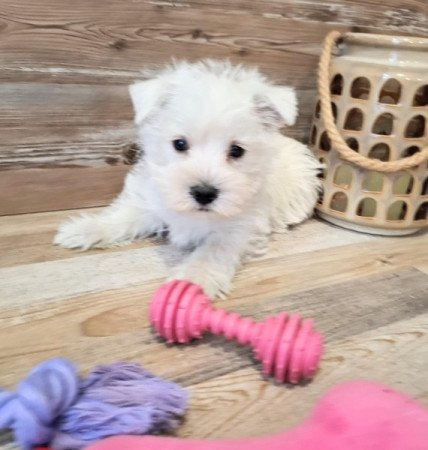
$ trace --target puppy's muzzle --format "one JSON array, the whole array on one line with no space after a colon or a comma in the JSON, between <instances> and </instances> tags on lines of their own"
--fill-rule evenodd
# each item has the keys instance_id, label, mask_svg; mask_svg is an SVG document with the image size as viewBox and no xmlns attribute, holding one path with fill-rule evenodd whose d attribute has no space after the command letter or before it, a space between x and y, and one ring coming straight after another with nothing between
<instances>
[{"instance_id":1,"label":"puppy's muzzle","mask_svg":"<svg viewBox=\"0 0 428 450\"><path fill-rule=\"evenodd\" d=\"M218 197L219 191L217 188L208 184L202 184L200 185L195 185L190 188L190 195L194 198L196 202L203 206L207 205L211 203Z\"/></svg>"}]
</instances>

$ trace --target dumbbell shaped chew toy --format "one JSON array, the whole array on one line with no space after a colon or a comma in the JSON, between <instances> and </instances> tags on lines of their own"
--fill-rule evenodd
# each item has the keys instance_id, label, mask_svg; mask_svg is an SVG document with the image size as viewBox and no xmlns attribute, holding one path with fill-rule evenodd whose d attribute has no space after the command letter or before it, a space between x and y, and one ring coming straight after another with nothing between
<instances>
[{"instance_id":1,"label":"dumbbell shaped chew toy","mask_svg":"<svg viewBox=\"0 0 428 450\"><path fill-rule=\"evenodd\" d=\"M200 338L204 332L223 335L228 339L234 339L243 344L252 345L256 358L262 362L264 375L273 376L279 382L297 383L301 380L312 378L317 370L322 352L323 344L322 336L313 329L313 319L303 319L297 314L291 315L285 312L259 322L213 307L210 300L199 286L185 280L175 280L161 286L156 292L153 297L150 309L150 320L159 335L166 339L168 343L187 343L194 338Z\"/></svg>"}]
</instances>

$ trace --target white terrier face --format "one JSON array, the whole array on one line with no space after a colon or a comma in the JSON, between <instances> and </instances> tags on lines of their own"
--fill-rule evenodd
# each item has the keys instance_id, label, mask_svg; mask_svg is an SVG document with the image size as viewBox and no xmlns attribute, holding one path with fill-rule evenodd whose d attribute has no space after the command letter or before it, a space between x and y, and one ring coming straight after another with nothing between
<instances>
[{"instance_id":1,"label":"white terrier face","mask_svg":"<svg viewBox=\"0 0 428 450\"><path fill-rule=\"evenodd\" d=\"M234 67L227 63L206 61L198 64L181 63L163 72L156 78L130 86L130 91L136 115L136 121L144 154L144 162L167 208L180 213L230 217L242 212L259 190L268 173L276 149L269 147L269 134L278 132L280 127L293 124L296 116L296 98L293 90L286 87L277 87L268 83L257 71Z\"/></svg>"}]
</instances>

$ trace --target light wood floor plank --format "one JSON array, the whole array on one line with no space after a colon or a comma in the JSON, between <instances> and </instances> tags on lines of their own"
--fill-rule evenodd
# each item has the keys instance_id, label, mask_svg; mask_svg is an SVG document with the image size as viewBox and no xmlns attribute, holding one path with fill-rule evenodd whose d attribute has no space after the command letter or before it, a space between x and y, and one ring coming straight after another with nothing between
<instances>
[{"instance_id":1,"label":"light wood floor plank","mask_svg":"<svg viewBox=\"0 0 428 450\"><path fill-rule=\"evenodd\" d=\"M172 265L180 260L180 255L168 246L155 246L111 253L107 251L98 254L80 253L76 257L57 261L49 261L0 269L0 287L4 305L15 302L26 304L59 298L68 298L84 293L125 287L156 279L160 280L168 274ZM244 266L237 280L237 286L256 284L266 293L275 292L276 286L282 287L285 276L288 285L316 282L313 278L314 269L320 280L339 281L345 277L351 277L350 271L359 276L400 266L414 264L428 259L428 255L423 246L427 241L425 235L411 240L397 240L391 253L389 241L380 241L358 244L358 251L364 254L364 259L355 258L353 246L341 246L328 249L287 255L268 257ZM318 256L322 254L324 259L323 264L319 264Z\"/></svg>"},{"instance_id":2,"label":"light wood floor plank","mask_svg":"<svg viewBox=\"0 0 428 450\"><path fill-rule=\"evenodd\" d=\"M8 267L36 262L52 261L81 256L82 252L66 250L51 245L54 235L60 223L72 216L82 213L97 213L103 208L87 208L82 210L64 211L59 211L11 216L0 216L0 267ZM339 228L335 228L335 233L331 233L331 226L318 220L311 220L302 225L297 227L285 234L276 234L272 236L269 251L262 259L271 258L275 256L295 254L343 245L365 242L376 240L376 237ZM146 240L122 247L117 247L107 251L125 250L150 245L154 241ZM90 250L86 255L93 254L106 253L102 250Z\"/></svg>"}]
</instances>

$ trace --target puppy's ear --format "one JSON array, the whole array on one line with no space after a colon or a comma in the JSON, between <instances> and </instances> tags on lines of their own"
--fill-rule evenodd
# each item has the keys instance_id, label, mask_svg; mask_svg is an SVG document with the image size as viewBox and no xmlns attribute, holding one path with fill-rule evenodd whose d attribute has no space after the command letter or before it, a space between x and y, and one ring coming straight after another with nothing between
<instances>
[{"instance_id":1,"label":"puppy's ear","mask_svg":"<svg viewBox=\"0 0 428 450\"><path fill-rule=\"evenodd\" d=\"M135 114L135 123L138 125L148 118L162 103L167 91L165 80L161 78L156 78L149 80L135 83L128 88L133 105Z\"/></svg>"},{"instance_id":2,"label":"puppy's ear","mask_svg":"<svg viewBox=\"0 0 428 450\"><path fill-rule=\"evenodd\" d=\"M261 115L267 125L281 127L285 125L291 126L295 123L297 116L297 98L294 89L290 87L274 86L268 86L264 92L256 96L255 100L257 112Z\"/></svg>"}]
</instances>

